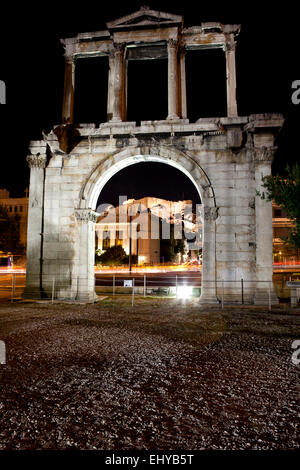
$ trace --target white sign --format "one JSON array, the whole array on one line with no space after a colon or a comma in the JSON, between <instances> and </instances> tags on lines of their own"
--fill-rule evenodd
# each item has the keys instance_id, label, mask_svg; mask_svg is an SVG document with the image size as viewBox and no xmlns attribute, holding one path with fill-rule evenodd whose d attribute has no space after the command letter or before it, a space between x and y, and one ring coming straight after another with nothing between
<instances>
[{"instance_id":1,"label":"white sign","mask_svg":"<svg viewBox=\"0 0 300 470\"><path fill-rule=\"evenodd\" d=\"M124 280L124 287L132 287L133 285L133 281L131 280Z\"/></svg>"},{"instance_id":2,"label":"white sign","mask_svg":"<svg viewBox=\"0 0 300 470\"><path fill-rule=\"evenodd\" d=\"M6 349L4 341L0 341L0 364L6 364Z\"/></svg>"}]
</instances>

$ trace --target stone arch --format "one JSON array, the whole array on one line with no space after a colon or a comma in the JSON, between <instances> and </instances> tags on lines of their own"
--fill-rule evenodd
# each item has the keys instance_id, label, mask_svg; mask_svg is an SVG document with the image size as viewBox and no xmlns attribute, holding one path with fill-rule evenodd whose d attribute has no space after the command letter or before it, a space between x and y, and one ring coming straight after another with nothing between
<instances>
[{"instance_id":1,"label":"stone arch","mask_svg":"<svg viewBox=\"0 0 300 470\"><path fill-rule=\"evenodd\" d=\"M94 210L100 193L104 186L114 174L126 167L133 164L143 162L158 162L167 164L176 168L186 175L193 183L198 191L202 204L204 208L215 208L216 206L214 191L207 175L197 162L190 156L177 149L172 149L162 146L156 147L146 146L148 147L129 148L108 156L105 160L100 162L91 172L85 181L80 192L80 208L90 208Z\"/></svg>"},{"instance_id":2,"label":"stone arch","mask_svg":"<svg viewBox=\"0 0 300 470\"><path fill-rule=\"evenodd\" d=\"M143 161L148 162L158 162L167 164L176 168L185 174L193 183L198 191L202 203L204 216L203 239L203 258L202 281L202 289L200 301L204 303L213 303L217 302L216 293L216 221L218 211L213 188L207 175L197 162L190 156L177 149L164 146L146 146L142 147L128 148L110 155L93 169L82 186L79 197L80 204L78 210L88 211L95 210L99 195L104 186L114 174L126 167ZM88 262L83 250L82 258L79 262L81 266ZM85 298L86 294L84 291L80 292L79 286L78 298ZM87 285L91 285L91 279L87 282L82 284L85 289ZM92 265L92 259L88 264Z\"/></svg>"}]
</instances>

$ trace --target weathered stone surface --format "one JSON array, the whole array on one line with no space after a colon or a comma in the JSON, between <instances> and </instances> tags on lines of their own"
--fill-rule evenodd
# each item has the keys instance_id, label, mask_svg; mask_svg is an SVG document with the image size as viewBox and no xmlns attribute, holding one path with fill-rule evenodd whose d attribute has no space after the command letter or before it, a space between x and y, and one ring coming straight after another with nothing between
<instances>
[{"instance_id":1,"label":"weathered stone surface","mask_svg":"<svg viewBox=\"0 0 300 470\"><path fill-rule=\"evenodd\" d=\"M93 262L92 258L96 202L102 187L114 173L127 166L142 161L159 161L176 167L192 178L200 194L204 208L203 241L204 264L203 275L209 282L216 278L229 278L237 281L242 272L245 280L252 280L261 276L266 280L272 280L272 267L269 263L262 272L261 264L256 264L258 236L257 230L262 230L260 256L272 253L272 239L271 224L265 225L266 214L271 214L269 205L263 201L256 201L256 189L260 182L260 172L263 164L264 171L270 170L271 160L259 159L257 168L252 164L256 150L246 152L246 161L229 163L227 145L225 141L223 149L213 150L214 144L210 150L189 153L190 140L186 138L184 149L179 151L172 143L172 136L149 140L147 146L125 146L120 149L115 138L113 153L110 138L103 142L102 153L95 154L90 152L88 135L80 143L80 153L75 146L71 153L62 158L69 163L60 167L51 166L52 160L56 160L57 155L53 154L46 169L45 188L45 227L43 251L44 255L44 273L49 268L52 274L64 275L63 284L69 283L69 292L75 298L93 299ZM204 301L211 302L214 295L210 284L204 284ZM72 282L71 276L77 276L81 284L81 292L80 297ZM255 286L254 283L250 295L254 300ZM263 227L257 226L258 220L262 220ZM31 195L35 190L35 182L31 188ZM149 124L149 134L152 133L152 124ZM45 171L42 167L38 167L39 172ZM43 190L39 180L39 191ZM211 136L212 143L217 137ZM85 294L84 289L92 289ZM172 125L166 124L170 131ZM69 265L63 263L68 259ZM63 291L65 297L67 287ZM264 155L269 151L264 149ZM212 161L219 162L212 165ZM70 262L72 267L70 276ZM37 272L39 267L36 262Z\"/></svg>"}]
</instances>

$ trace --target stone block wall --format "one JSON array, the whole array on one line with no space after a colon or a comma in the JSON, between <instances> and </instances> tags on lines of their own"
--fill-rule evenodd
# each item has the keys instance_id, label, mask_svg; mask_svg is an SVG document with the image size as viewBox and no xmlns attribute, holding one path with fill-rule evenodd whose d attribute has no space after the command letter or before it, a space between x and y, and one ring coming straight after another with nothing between
<instances>
[{"instance_id":1,"label":"stone block wall","mask_svg":"<svg viewBox=\"0 0 300 470\"><path fill-rule=\"evenodd\" d=\"M157 161L172 165L184 172L194 183L199 192L203 206L203 287L201 297L201 302L216 302L220 300L221 290L225 289L227 297L234 301L240 299L240 279L244 280L245 302L263 302L267 294L260 281L272 282L272 218L271 205L256 196L256 190L260 188L261 176L270 173L274 150L274 135L282 125L283 119L278 115L256 115L251 117L211 119L190 125L187 120L174 122L144 122L138 127L133 123L105 124L97 128L93 126L76 127L76 138L68 142L69 152L63 151L66 142L62 142L63 126L55 127L44 140L32 142L28 162L31 167L28 234L28 259L26 297L50 296L54 281L57 298L90 301L94 295L94 227L97 217L95 212L97 199L102 188L113 174L129 165L143 161Z\"/></svg>"}]
</instances>

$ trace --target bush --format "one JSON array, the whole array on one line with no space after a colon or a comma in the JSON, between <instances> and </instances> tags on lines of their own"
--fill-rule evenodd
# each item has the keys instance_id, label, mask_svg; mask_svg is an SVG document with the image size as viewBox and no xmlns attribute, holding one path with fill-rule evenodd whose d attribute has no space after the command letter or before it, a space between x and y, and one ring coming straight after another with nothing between
<instances>
[{"instance_id":1,"label":"bush","mask_svg":"<svg viewBox=\"0 0 300 470\"><path fill-rule=\"evenodd\" d=\"M134 264L138 264L138 256L133 254L131 256L131 262L132 266ZM126 255L124 259L123 257L122 264L129 264L129 255Z\"/></svg>"},{"instance_id":2,"label":"bush","mask_svg":"<svg viewBox=\"0 0 300 470\"><path fill-rule=\"evenodd\" d=\"M99 255L97 249L96 252L95 261L103 265L109 265L113 266L125 264L129 264L129 257L121 245L116 245L109 248L103 253ZM132 264L136 264L138 262L138 258L137 255L132 255L131 260Z\"/></svg>"}]
</instances>

